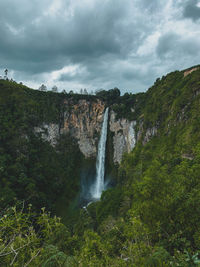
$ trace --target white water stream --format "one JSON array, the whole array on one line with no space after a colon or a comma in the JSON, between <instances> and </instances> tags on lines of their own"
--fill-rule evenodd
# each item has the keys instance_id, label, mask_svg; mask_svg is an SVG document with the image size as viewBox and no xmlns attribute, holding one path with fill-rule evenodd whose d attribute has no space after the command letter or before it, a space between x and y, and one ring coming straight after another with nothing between
<instances>
[{"instance_id":1,"label":"white water stream","mask_svg":"<svg viewBox=\"0 0 200 267\"><path fill-rule=\"evenodd\" d=\"M103 124L102 126L100 140L98 146L98 152L96 164L96 178L95 183L92 188L91 194L93 199L100 199L102 192L105 188L104 180L105 170L105 165L106 147L107 134L108 116L108 108L106 108L104 115Z\"/></svg>"}]
</instances>

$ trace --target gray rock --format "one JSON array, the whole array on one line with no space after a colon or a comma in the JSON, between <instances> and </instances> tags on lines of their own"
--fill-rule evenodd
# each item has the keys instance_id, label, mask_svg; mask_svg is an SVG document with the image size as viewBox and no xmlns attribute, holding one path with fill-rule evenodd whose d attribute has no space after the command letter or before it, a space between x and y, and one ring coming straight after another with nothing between
<instances>
[{"instance_id":1,"label":"gray rock","mask_svg":"<svg viewBox=\"0 0 200 267\"><path fill-rule=\"evenodd\" d=\"M123 154L126 152L131 152L134 147L135 147L136 141L135 135L135 131L134 126L135 128L136 122L134 121L129 121L126 119L120 119L116 120L116 114L115 112L111 110L110 115L110 121L109 123L110 127L110 131L114 133L113 140L114 155L113 158L114 163L120 163L122 159Z\"/></svg>"},{"instance_id":2,"label":"gray rock","mask_svg":"<svg viewBox=\"0 0 200 267\"><path fill-rule=\"evenodd\" d=\"M58 136L59 138L59 125L57 124L52 123L48 124L44 124L39 127L35 127L34 130L35 134L41 134L41 137L45 140L51 143L52 146L56 146L55 145L57 141Z\"/></svg>"}]
</instances>

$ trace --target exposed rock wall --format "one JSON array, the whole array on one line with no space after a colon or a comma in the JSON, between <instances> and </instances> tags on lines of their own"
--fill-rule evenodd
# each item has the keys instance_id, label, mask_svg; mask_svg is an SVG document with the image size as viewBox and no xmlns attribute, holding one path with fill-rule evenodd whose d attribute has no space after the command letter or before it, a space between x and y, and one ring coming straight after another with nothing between
<instances>
[{"instance_id":1,"label":"exposed rock wall","mask_svg":"<svg viewBox=\"0 0 200 267\"><path fill-rule=\"evenodd\" d=\"M59 138L60 134L68 133L76 139L79 145L81 152L87 157L96 157L99 136L100 134L104 111L105 107L104 103L98 100L96 102L94 101L79 100L75 105L72 99L65 102L65 109L63 121L60 125L52 123L48 124L44 124L38 127L33 128L36 134L40 134L43 139L50 142L54 146Z\"/></svg>"},{"instance_id":2,"label":"exposed rock wall","mask_svg":"<svg viewBox=\"0 0 200 267\"><path fill-rule=\"evenodd\" d=\"M54 147L60 134L68 133L76 139L79 145L80 150L87 158L92 157L96 157L99 139L102 125L105 108L105 104L99 100L95 101L80 100L74 103L72 99L65 102L65 110L63 120L60 125L54 123L44 124L39 127L35 127L34 130L36 134L40 134L43 139L50 142ZM124 118L116 119L116 113L112 110L110 110L109 130L111 131L113 138L112 140L113 144L113 163L120 163L125 152L131 152L135 146L136 142L140 140L145 144L150 141L153 136L157 134L158 129L157 125L144 131L143 126L143 118L139 118L137 126L135 121L130 121ZM135 130L137 127L137 135Z\"/></svg>"},{"instance_id":3,"label":"exposed rock wall","mask_svg":"<svg viewBox=\"0 0 200 267\"><path fill-rule=\"evenodd\" d=\"M73 104L72 102L68 101L65 103L67 110L64 115L64 124L62 130L61 128L61 133L70 133L73 137L77 139L81 152L87 157L96 157L98 142L102 124L104 111L105 107L105 104L99 100L96 102L93 101L79 100L77 104Z\"/></svg>"},{"instance_id":4,"label":"exposed rock wall","mask_svg":"<svg viewBox=\"0 0 200 267\"><path fill-rule=\"evenodd\" d=\"M200 68L198 67L194 67L194 68L184 71L184 77L185 77L189 74L190 74L194 71L198 70Z\"/></svg>"},{"instance_id":5,"label":"exposed rock wall","mask_svg":"<svg viewBox=\"0 0 200 267\"><path fill-rule=\"evenodd\" d=\"M158 124L157 124L154 126L150 127L145 130L144 131L143 119L140 119L138 123L138 128L137 135L136 139L137 141L142 140L142 144L144 145L149 142L152 137L157 135L158 131Z\"/></svg>"},{"instance_id":6,"label":"exposed rock wall","mask_svg":"<svg viewBox=\"0 0 200 267\"><path fill-rule=\"evenodd\" d=\"M39 127L35 127L34 130L35 133L40 135L41 133L41 137L45 140L51 143L52 146L56 146L55 145L57 141L58 136L59 138L59 125L57 124L51 123L49 124L44 124Z\"/></svg>"},{"instance_id":7,"label":"exposed rock wall","mask_svg":"<svg viewBox=\"0 0 200 267\"><path fill-rule=\"evenodd\" d=\"M110 130L113 134L113 150L114 148L113 155L113 159L114 163L120 163L122 158L122 155L126 152L130 152L134 147L136 142L135 129L134 129L136 122L134 121L129 121L126 119L120 119L116 120L116 116L115 112L111 110L110 115L110 120L109 122Z\"/></svg>"}]
</instances>

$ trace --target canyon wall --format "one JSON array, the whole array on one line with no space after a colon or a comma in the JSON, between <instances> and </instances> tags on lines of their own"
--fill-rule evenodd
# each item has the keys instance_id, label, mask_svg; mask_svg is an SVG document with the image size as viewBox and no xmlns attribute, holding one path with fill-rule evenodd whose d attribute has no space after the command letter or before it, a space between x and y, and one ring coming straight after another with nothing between
<instances>
[{"instance_id":1,"label":"canyon wall","mask_svg":"<svg viewBox=\"0 0 200 267\"><path fill-rule=\"evenodd\" d=\"M76 139L77 139L81 152L87 157L96 157L97 151L98 142L100 134L105 106L105 104L99 100L96 102L92 101L80 100L75 104L71 101L66 101L65 103L67 110L64 114L64 123L61 129L61 133L68 133Z\"/></svg>"},{"instance_id":2,"label":"canyon wall","mask_svg":"<svg viewBox=\"0 0 200 267\"><path fill-rule=\"evenodd\" d=\"M65 107L62 121L60 125L54 123L44 124L39 127L35 127L35 133L40 134L42 138L51 143L52 146L55 146L60 134L68 133L77 140L80 149L86 158L96 157L98 145L102 124L105 107L105 103L99 100L93 101L81 100L74 102L73 98L70 100L66 100L64 104ZM144 132L142 120L134 121L130 121L124 118L117 119L116 113L110 108L109 122L108 129L110 132L112 137L113 157L113 162L120 164L123 154L132 150L138 140L142 140L143 144L147 143L153 136L157 134L157 126L148 129Z\"/></svg>"},{"instance_id":3,"label":"canyon wall","mask_svg":"<svg viewBox=\"0 0 200 267\"><path fill-rule=\"evenodd\" d=\"M55 146L58 139L61 134L69 134L76 139L79 145L80 150L86 158L92 157L96 157L98 144L101 128L105 106L105 104L99 100L95 101L80 100L75 102L72 98L69 100L65 100L64 105L64 112L62 121L58 124L52 123L44 124L34 128L35 134L40 134L43 139L51 143L52 146Z\"/></svg>"},{"instance_id":4,"label":"canyon wall","mask_svg":"<svg viewBox=\"0 0 200 267\"><path fill-rule=\"evenodd\" d=\"M132 152L130 151L134 148L136 141L136 136L134 126L135 128L136 122L134 121L127 121L129 120L123 118L121 119L116 119L116 114L115 112L111 110L110 113L110 117L109 126L110 130L113 135L113 159L114 163L120 163L122 158L122 155L126 152Z\"/></svg>"}]
</instances>

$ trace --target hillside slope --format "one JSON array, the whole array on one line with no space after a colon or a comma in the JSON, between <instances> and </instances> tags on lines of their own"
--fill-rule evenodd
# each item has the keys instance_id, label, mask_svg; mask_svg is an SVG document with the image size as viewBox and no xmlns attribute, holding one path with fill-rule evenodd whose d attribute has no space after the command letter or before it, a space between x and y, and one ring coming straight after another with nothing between
<instances>
[{"instance_id":1,"label":"hillside slope","mask_svg":"<svg viewBox=\"0 0 200 267\"><path fill-rule=\"evenodd\" d=\"M143 105L140 109L140 113L136 120L137 144L131 153L125 155L122 162L118 179L120 185L114 189L104 193L102 200L97 206L97 220L100 225L112 225L109 230L105 228L101 234L106 234L103 238L107 237L110 242L114 238L111 232L117 230L118 234L119 249L116 254L123 255L132 266L190 266L197 266L199 262L197 256L192 258L194 251L200 251L200 230L199 226L200 214L200 117L200 69L198 69L185 76L184 71L171 73L161 79L157 80L144 96ZM119 240L120 235L123 241ZM108 237L111 234L112 238Z\"/></svg>"},{"instance_id":2,"label":"hillside slope","mask_svg":"<svg viewBox=\"0 0 200 267\"><path fill-rule=\"evenodd\" d=\"M54 148L49 141L41 137L43 134L34 130L44 124L52 123L57 124L59 129L62 121L63 111L64 107L63 102L64 95L50 92L41 92L27 88L14 82L0 80L0 176L0 207L3 208L8 205L16 203L17 200L25 200L31 202L36 209L45 206L49 209L55 211L55 204L58 197L64 194L64 190L68 192L68 201L76 195L79 188L80 180L79 182L80 163L82 155L76 142L70 135L61 135ZM80 157L79 163L75 160Z\"/></svg>"}]
</instances>

